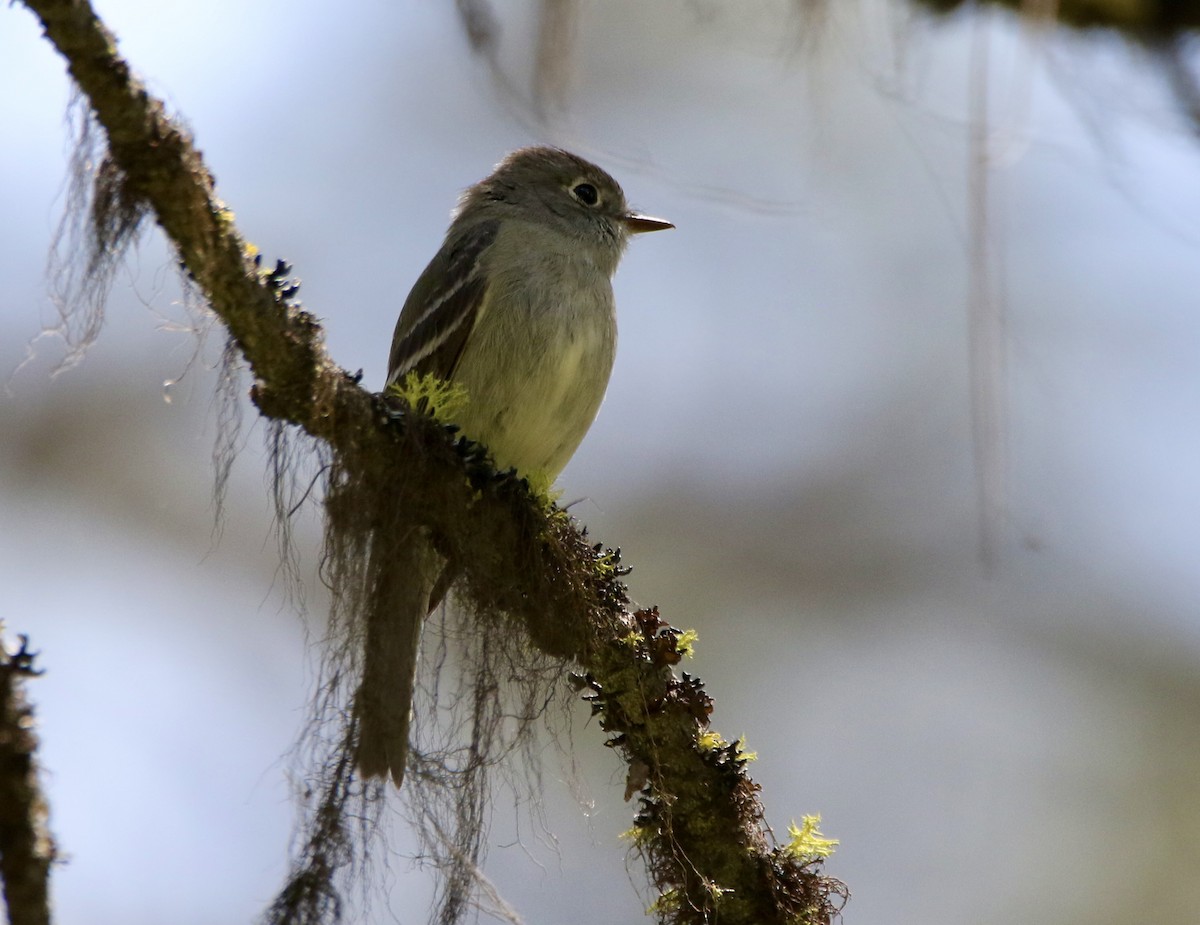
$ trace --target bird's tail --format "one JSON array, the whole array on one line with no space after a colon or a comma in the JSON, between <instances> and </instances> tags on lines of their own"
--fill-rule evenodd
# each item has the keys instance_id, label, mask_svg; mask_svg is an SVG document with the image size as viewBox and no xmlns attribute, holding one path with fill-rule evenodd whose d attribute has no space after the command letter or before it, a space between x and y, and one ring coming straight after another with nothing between
<instances>
[{"instance_id":1,"label":"bird's tail","mask_svg":"<svg viewBox=\"0 0 1200 925\"><path fill-rule=\"evenodd\" d=\"M423 537L415 531L410 540L388 550L389 562L372 562L369 574L373 584L366 615L366 629L362 680L354 703L358 726L357 765L364 780L389 775L397 787L401 786L407 762L413 690L422 626L431 606L430 599L439 574L438 556Z\"/></svg>"}]
</instances>

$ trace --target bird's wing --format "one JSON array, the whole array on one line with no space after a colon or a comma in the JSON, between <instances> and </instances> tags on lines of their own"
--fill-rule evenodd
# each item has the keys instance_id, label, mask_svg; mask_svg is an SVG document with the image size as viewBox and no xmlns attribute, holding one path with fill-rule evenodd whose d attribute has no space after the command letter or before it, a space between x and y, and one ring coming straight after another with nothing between
<instances>
[{"instance_id":1,"label":"bird's wing","mask_svg":"<svg viewBox=\"0 0 1200 925\"><path fill-rule=\"evenodd\" d=\"M445 244L416 282L405 303L396 327L390 353L387 384L391 385L411 371L447 379L452 378L470 335L483 311L487 293L487 281L482 269L483 257L495 240L499 222L490 221L478 224Z\"/></svg>"}]
</instances>

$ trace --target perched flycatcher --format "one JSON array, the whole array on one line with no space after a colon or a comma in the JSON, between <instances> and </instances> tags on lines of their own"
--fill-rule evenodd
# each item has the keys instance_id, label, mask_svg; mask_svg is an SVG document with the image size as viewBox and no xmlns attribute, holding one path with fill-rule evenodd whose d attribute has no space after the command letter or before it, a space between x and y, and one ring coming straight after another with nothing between
<instances>
[{"instance_id":1,"label":"perched flycatcher","mask_svg":"<svg viewBox=\"0 0 1200 925\"><path fill-rule=\"evenodd\" d=\"M564 150L531 146L511 153L489 176L464 191L441 248L413 286L396 324L389 360L388 386L403 381L410 371L451 381L465 389L465 405L452 416L464 435L487 446L498 469L514 468L549 483L563 470L589 428L602 402L615 357L617 329L611 279L631 235L674 227L668 222L631 212L619 184L601 168ZM363 676L355 704L359 727L357 762L363 777L390 775L398 787L405 773L414 678L421 629L444 563L424 538L415 535L394 566L409 575L368 625Z\"/></svg>"}]
</instances>

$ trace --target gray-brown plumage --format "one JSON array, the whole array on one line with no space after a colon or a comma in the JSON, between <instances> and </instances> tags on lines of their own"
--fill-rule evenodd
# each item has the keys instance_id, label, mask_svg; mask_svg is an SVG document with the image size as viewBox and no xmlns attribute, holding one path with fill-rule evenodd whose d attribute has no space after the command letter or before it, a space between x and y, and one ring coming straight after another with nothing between
<instances>
[{"instance_id":1,"label":"gray-brown plumage","mask_svg":"<svg viewBox=\"0 0 1200 925\"><path fill-rule=\"evenodd\" d=\"M616 322L611 280L630 234L672 227L669 223L630 212L619 184L602 169L570 153L550 147L530 147L511 153L489 176L464 192L442 247L413 286L397 322L389 360L389 386L413 371L455 381L466 389L467 405L453 417L465 435L487 446L498 468L554 479L568 462L594 419L603 398L615 356ZM444 565L416 527L400 553L385 566L368 621L363 675L356 701L359 769L366 778L388 774L399 787L406 767L413 685L421 628Z\"/></svg>"}]
</instances>

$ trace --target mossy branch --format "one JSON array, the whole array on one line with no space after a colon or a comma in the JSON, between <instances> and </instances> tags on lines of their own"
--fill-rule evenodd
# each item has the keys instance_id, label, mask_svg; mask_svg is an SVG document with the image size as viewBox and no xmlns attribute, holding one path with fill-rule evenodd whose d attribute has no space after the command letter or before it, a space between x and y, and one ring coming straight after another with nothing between
<instances>
[{"instance_id":1,"label":"mossy branch","mask_svg":"<svg viewBox=\"0 0 1200 925\"><path fill-rule=\"evenodd\" d=\"M680 656L679 635L652 610L630 613L616 553L593 545L570 517L531 494L526 483L494 471L483 452L428 416L410 413L403 404L366 391L327 355L316 320L296 304L283 267L264 274L214 189L214 181L188 136L134 76L116 51L116 42L84 0L23 0L35 12L108 137L108 153L93 196L94 243L129 234L142 214L152 214L173 244L184 269L226 327L253 374L252 399L264 417L294 426L327 446L332 470L325 510L336 539L338 519L378 509L351 550L378 542L380 532L418 527L428 531L440 553L459 568L459 591L481 617L517 620L540 650L578 665L577 684L591 700L609 741L629 764L629 792L640 794L640 809L632 834L661 896L654 909L664 922L789 925L829 922L845 891L821 873L821 854L775 844L739 745L716 744L705 732L712 704L698 680L672 671ZM322 837L338 842L344 834L340 824L317 826L271 916L276 923L336 919L342 907L329 886L329 866L344 863L341 843L323 849ZM345 793L345 769L331 777L330 792ZM338 808L343 797L334 794L320 808ZM349 516L345 486L356 486Z\"/></svg>"},{"instance_id":2,"label":"mossy branch","mask_svg":"<svg viewBox=\"0 0 1200 925\"><path fill-rule=\"evenodd\" d=\"M36 752L37 741L32 708L23 694L24 681L41 673L34 668L35 653L28 651L28 640L21 636L19 648L10 653L4 647L3 621L0 621L0 874L8 921L13 925L49 925L49 873L56 854L54 843L46 828L47 811L37 774Z\"/></svg>"}]
</instances>

